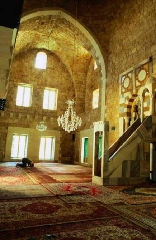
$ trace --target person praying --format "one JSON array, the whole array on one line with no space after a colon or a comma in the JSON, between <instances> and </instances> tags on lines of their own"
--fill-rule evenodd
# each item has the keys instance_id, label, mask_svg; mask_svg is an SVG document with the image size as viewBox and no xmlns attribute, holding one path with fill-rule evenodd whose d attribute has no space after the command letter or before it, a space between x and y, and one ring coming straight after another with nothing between
<instances>
[{"instance_id":1,"label":"person praying","mask_svg":"<svg viewBox=\"0 0 156 240\"><path fill-rule=\"evenodd\" d=\"M28 158L22 158L22 163L18 163L17 162L16 167L34 167L34 164L32 160Z\"/></svg>"}]
</instances>

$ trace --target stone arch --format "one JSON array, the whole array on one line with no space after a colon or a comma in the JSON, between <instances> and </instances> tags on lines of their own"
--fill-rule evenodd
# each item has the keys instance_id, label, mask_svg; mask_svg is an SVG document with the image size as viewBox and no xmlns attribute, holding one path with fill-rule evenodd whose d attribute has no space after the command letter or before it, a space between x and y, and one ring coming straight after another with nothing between
<instances>
[{"instance_id":1,"label":"stone arch","mask_svg":"<svg viewBox=\"0 0 156 240\"><path fill-rule=\"evenodd\" d=\"M101 113L100 120L103 121L104 121L105 115L105 107L104 109L105 104L106 78L106 73L104 59L102 52L102 50L98 41L92 33L81 23L73 16L61 9L54 9L48 8L50 9L45 8L47 9L38 9L27 12L21 17L20 23L22 23L25 21L38 16L44 16L51 15L56 17L57 18L65 19L75 26L77 28L82 32L87 39L88 39L89 45L82 46L89 52L90 52L93 57L96 61L97 64L101 71L101 96Z\"/></svg>"},{"instance_id":2,"label":"stone arch","mask_svg":"<svg viewBox=\"0 0 156 240\"><path fill-rule=\"evenodd\" d=\"M132 121L132 112L133 106L134 104L138 104L138 96L137 94L133 94L128 96L127 96L125 100L124 107L123 111L120 117L119 122L120 128L119 126L120 131L120 135L122 135L123 132L127 130L127 128L131 125Z\"/></svg>"},{"instance_id":3,"label":"stone arch","mask_svg":"<svg viewBox=\"0 0 156 240\"><path fill-rule=\"evenodd\" d=\"M152 102L151 97L150 91L147 87L143 89L142 92L141 96L142 100L142 119L146 118L145 117L150 115L151 113L151 107L150 109L151 102L151 100Z\"/></svg>"},{"instance_id":4,"label":"stone arch","mask_svg":"<svg viewBox=\"0 0 156 240\"><path fill-rule=\"evenodd\" d=\"M128 126L126 127L129 127L136 119L137 118L139 117L139 112L140 112L139 108L140 110L140 105L138 103L138 95L136 94L132 94L131 98L129 100L127 107L127 112L128 122ZM135 110L137 106L137 113Z\"/></svg>"},{"instance_id":5,"label":"stone arch","mask_svg":"<svg viewBox=\"0 0 156 240\"><path fill-rule=\"evenodd\" d=\"M148 93L149 93L149 89L147 88L145 88L142 92L142 98L145 98L145 94Z\"/></svg>"},{"instance_id":6,"label":"stone arch","mask_svg":"<svg viewBox=\"0 0 156 240\"><path fill-rule=\"evenodd\" d=\"M127 118L128 117L131 117L131 110L134 103L134 102L138 96L137 94L132 94L132 96L127 99L126 113Z\"/></svg>"}]
</instances>

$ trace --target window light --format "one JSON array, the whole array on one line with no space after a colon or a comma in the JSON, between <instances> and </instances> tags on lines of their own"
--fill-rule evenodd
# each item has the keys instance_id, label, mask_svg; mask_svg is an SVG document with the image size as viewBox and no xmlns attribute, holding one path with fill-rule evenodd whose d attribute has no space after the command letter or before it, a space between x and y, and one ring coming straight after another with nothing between
<instances>
[{"instance_id":1,"label":"window light","mask_svg":"<svg viewBox=\"0 0 156 240\"><path fill-rule=\"evenodd\" d=\"M99 89L97 89L93 91L93 96L92 105L93 109L98 108L99 96Z\"/></svg>"},{"instance_id":2,"label":"window light","mask_svg":"<svg viewBox=\"0 0 156 240\"><path fill-rule=\"evenodd\" d=\"M12 139L11 154L11 158L20 158L20 159L27 156L28 140L28 136L26 135L14 134Z\"/></svg>"},{"instance_id":3,"label":"window light","mask_svg":"<svg viewBox=\"0 0 156 240\"><path fill-rule=\"evenodd\" d=\"M47 54L43 52L38 52L36 57L35 64L35 68L44 69L46 69L47 59Z\"/></svg>"},{"instance_id":4,"label":"window light","mask_svg":"<svg viewBox=\"0 0 156 240\"><path fill-rule=\"evenodd\" d=\"M54 160L55 144L55 137L50 137L51 136L47 137L41 137L40 144L39 155L39 159L46 160Z\"/></svg>"},{"instance_id":5,"label":"window light","mask_svg":"<svg viewBox=\"0 0 156 240\"><path fill-rule=\"evenodd\" d=\"M45 88L44 92L43 103L43 109L56 110L57 108L57 100L58 90L53 88Z\"/></svg>"},{"instance_id":6,"label":"window light","mask_svg":"<svg viewBox=\"0 0 156 240\"><path fill-rule=\"evenodd\" d=\"M19 84L17 89L16 104L18 106L30 107L32 102L32 85L30 84Z\"/></svg>"},{"instance_id":7,"label":"window light","mask_svg":"<svg viewBox=\"0 0 156 240\"><path fill-rule=\"evenodd\" d=\"M98 67L96 61L94 61L94 69L95 71Z\"/></svg>"}]
</instances>

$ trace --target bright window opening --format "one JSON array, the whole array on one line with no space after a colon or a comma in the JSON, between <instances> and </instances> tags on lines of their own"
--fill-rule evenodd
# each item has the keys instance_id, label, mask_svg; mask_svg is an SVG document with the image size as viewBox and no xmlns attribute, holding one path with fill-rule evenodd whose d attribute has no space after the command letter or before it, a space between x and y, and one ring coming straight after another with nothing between
<instances>
[{"instance_id":1,"label":"bright window opening","mask_svg":"<svg viewBox=\"0 0 156 240\"><path fill-rule=\"evenodd\" d=\"M16 105L19 106L30 107L32 102L32 85L26 84L22 84L18 85L18 86L16 98Z\"/></svg>"},{"instance_id":2,"label":"bright window opening","mask_svg":"<svg viewBox=\"0 0 156 240\"><path fill-rule=\"evenodd\" d=\"M99 98L99 89L97 89L93 91L93 96L92 105L93 109L98 108Z\"/></svg>"},{"instance_id":3,"label":"bright window opening","mask_svg":"<svg viewBox=\"0 0 156 240\"><path fill-rule=\"evenodd\" d=\"M35 68L44 69L46 69L47 59L47 54L43 52L38 52L35 60Z\"/></svg>"},{"instance_id":4,"label":"bright window opening","mask_svg":"<svg viewBox=\"0 0 156 240\"><path fill-rule=\"evenodd\" d=\"M96 61L94 61L94 69L95 71L98 67Z\"/></svg>"},{"instance_id":5,"label":"bright window opening","mask_svg":"<svg viewBox=\"0 0 156 240\"><path fill-rule=\"evenodd\" d=\"M44 90L43 105L43 109L54 110L58 109L57 108L57 100L58 90L56 89L51 88L47 88Z\"/></svg>"},{"instance_id":6,"label":"bright window opening","mask_svg":"<svg viewBox=\"0 0 156 240\"><path fill-rule=\"evenodd\" d=\"M21 159L25 157L27 157L27 153L28 141L28 136L26 135L22 135L14 134L12 139L11 154L11 158Z\"/></svg>"},{"instance_id":7,"label":"bright window opening","mask_svg":"<svg viewBox=\"0 0 156 240\"><path fill-rule=\"evenodd\" d=\"M55 137L41 137L40 144L39 155L39 159L42 160L54 160L55 144Z\"/></svg>"}]
</instances>

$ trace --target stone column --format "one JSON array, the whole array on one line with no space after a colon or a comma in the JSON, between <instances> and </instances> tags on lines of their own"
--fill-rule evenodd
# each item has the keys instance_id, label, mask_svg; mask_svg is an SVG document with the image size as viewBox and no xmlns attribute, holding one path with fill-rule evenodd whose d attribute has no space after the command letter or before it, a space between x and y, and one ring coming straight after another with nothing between
<instances>
[{"instance_id":1,"label":"stone column","mask_svg":"<svg viewBox=\"0 0 156 240\"><path fill-rule=\"evenodd\" d=\"M140 106L141 104L140 109L140 118L142 123L143 121L143 97L141 97L140 104L141 102Z\"/></svg>"},{"instance_id":2,"label":"stone column","mask_svg":"<svg viewBox=\"0 0 156 240\"><path fill-rule=\"evenodd\" d=\"M129 125L129 117L125 117L124 120L125 118L125 131L128 129Z\"/></svg>"},{"instance_id":3,"label":"stone column","mask_svg":"<svg viewBox=\"0 0 156 240\"><path fill-rule=\"evenodd\" d=\"M98 121L100 122L95 122L93 123L94 127L94 139L93 137L94 141L93 144L94 146L93 161L92 179L92 182L97 184L99 185L103 185L103 180L104 164L105 150L106 148L105 143L106 139L107 139L105 134L104 127L105 126L103 121ZM101 164L100 169L101 175L99 176L95 174L96 170L97 163L99 164L98 158L97 160L95 154L95 152L97 156L98 155L97 150L98 149L94 150L96 149L94 148L98 146L95 146L95 134L99 132L101 132L102 136L102 144L103 142L102 151L102 156L100 160ZM108 143L107 144L108 146Z\"/></svg>"},{"instance_id":4,"label":"stone column","mask_svg":"<svg viewBox=\"0 0 156 240\"><path fill-rule=\"evenodd\" d=\"M154 114L154 95L152 94L150 94L150 111L149 109L150 115L152 115Z\"/></svg>"},{"instance_id":5,"label":"stone column","mask_svg":"<svg viewBox=\"0 0 156 240\"><path fill-rule=\"evenodd\" d=\"M108 169L109 154L109 123L107 120L104 124L104 169L102 170L107 171Z\"/></svg>"}]
</instances>

